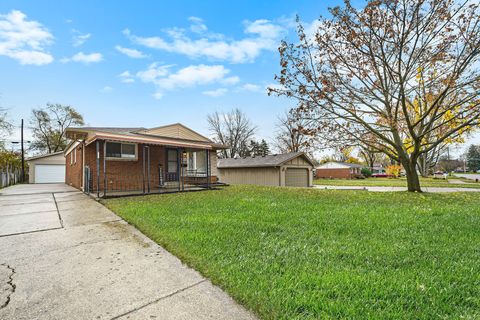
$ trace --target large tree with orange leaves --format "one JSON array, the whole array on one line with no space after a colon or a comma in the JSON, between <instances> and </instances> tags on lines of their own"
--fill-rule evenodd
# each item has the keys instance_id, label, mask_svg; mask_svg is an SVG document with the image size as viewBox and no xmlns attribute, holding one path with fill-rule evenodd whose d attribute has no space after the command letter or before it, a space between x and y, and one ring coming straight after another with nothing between
<instances>
[{"instance_id":1,"label":"large tree with orange leaves","mask_svg":"<svg viewBox=\"0 0 480 320\"><path fill-rule=\"evenodd\" d=\"M269 89L271 93L291 97L299 102L298 113L302 118L309 119L312 126L303 130L313 135L325 133L324 137L338 144L351 144L359 142L381 152L401 163L406 172L409 191L422 191L416 169L419 158L449 139L455 139L464 132L479 125L480 111L480 74L479 70L480 42L479 4L475 1L431 0L369 0L362 9L355 8L346 0L344 6L330 9L331 18L320 18L312 35L306 32L302 24L297 25L299 41L293 43L283 42L279 47L281 71L276 77L281 86Z\"/></svg>"}]
</instances>

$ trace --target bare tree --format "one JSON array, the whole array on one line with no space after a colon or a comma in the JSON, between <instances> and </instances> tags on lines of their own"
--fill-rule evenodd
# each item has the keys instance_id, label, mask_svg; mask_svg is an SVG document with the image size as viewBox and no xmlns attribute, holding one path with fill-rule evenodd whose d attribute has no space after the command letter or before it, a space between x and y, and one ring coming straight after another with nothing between
<instances>
[{"instance_id":1,"label":"bare tree","mask_svg":"<svg viewBox=\"0 0 480 320\"><path fill-rule=\"evenodd\" d=\"M364 161L372 171L375 164L376 163L377 163L380 158L381 153L380 153L376 150L367 146L362 146L361 148L360 146L359 154Z\"/></svg>"},{"instance_id":2,"label":"bare tree","mask_svg":"<svg viewBox=\"0 0 480 320\"><path fill-rule=\"evenodd\" d=\"M227 113L221 114L217 112L209 115L208 116L207 120L215 142L229 146L230 149L222 150L220 155L224 158L232 158L237 155L243 157L248 156L249 150L248 143L252 140L257 129L243 112L237 108Z\"/></svg>"},{"instance_id":3,"label":"bare tree","mask_svg":"<svg viewBox=\"0 0 480 320\"><path fill-rule=\"evenodd\" d=\"M304 152L307 154L312 154L313 137L305 133L304 130L308 125L307 120L297 116L292 112L286 112L277 118L275 142L275 146L281 153L292 152Z\"/></svg>"},{"instance_id":4,"label":"bare tree","mask_svg":"<svg viewBox=\"0 0 480 320\"><path fill-rule=\"evenodd\" d=\"M36 150L49 153L61 151L67 146L67 140L65 136L65 131L69 126L74 125L76 126L85 124L83 118L73 107L66 105L47 103L46 108L32 109L32 117L30 121L34 139L31 147Z\"/></svg>"},{"instance_id":5,"label":"bare tree","mask_svg":"<svg viewBox=\"0 0 480 320\"><path fill-rule=\"evenodd\" d=\"M418 170L423 177L429 176L445 153L449 146L448 144L441 144L430 150L420 155L418 161Z\"/></svg>"},{"instance_id":6,"label":"bare tree","mask_svg":"<svg viewBox=\"0 0 480 320\"><path fill-rule=\"evenodd\" d=\"M361 9L352 8L350 1L346 0L343 8L337 7L330 10L331 19L321 18L314 36L307 34L300 22L298 28L299 43L290 44L284 41L279 48L281 71L276 78L281 86L277 88L270 88L270 92L296 99L299 103L298 112L306 119L315 121L311 127L312 133L326 132L329 139L340 144L358 141L375 149L402 164L406 172L409 191L422 191L416 169L419 157L433 149L446 140L455 138L480 123L480 83L478 63L480 52L480 30L479 3L472 1L436 0L371 0ZM371 144L367 137L374 134L376 143Z\"/></svg>"},{"instance_id":7,"label":"bare tree","mask_svg":"<svg viewBox=\"0 0 480 320\"><path fill-rule=\"evenodd\" d=\"M0 108L0 149L3 149L5 146L4 141L2 140L7 134L11 133L12 126L11 123L8 122L7 117L7 113L5 109Z\"/></svg>"}]
</instances>

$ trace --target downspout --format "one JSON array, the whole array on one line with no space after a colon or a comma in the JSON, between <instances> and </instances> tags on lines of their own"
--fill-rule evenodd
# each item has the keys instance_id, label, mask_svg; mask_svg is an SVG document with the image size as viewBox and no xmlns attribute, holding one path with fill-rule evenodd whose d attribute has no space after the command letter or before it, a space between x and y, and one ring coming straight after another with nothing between
<instances>
[{"instance_id":1,"label":"downspout","mask_svg":"<svg viewBox=\"0 0 480 320\"><path fill-rule=\"evenodd\" d=\"M84 193L85 191L85 143L83 139L82 144L82 178L82 188L81 188Z\"/></svg>"}]
</instances>

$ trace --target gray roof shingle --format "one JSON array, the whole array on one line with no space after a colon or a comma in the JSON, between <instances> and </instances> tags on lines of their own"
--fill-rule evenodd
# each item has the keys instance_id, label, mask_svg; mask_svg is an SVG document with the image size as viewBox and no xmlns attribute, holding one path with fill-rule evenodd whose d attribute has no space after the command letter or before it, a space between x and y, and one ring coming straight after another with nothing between
<instances>
[{"instance_id":1,"label":"gray roof shingle","mask_svg":"<svg viewBox=\"0 0 480 320\"><path fill-rule=\"evenodd\" d=\"M142 130L146 130L145 128L141 127L134 128L128 127L79 127L77 128L73 127L69 129L77 129L93 131L97 131L110 133L123 134L133 134L137 131Z\"/></svg>"},{"instance_id":2,"label":"gray roof shingle","mask_svg":"<svg viewBox=\"0 0 480 320\"><path fill-rule=\"evenodd\" d=\"M302 155L311 163L311 161L306 157L304 153L300 152L296 152L292 153L288 153L282 154L261 156L241 158L236 158L218 159L217 166L219 168L231 168L254 167L274 167L279 166L288 161Z\"/></svg>"}]
</instances>

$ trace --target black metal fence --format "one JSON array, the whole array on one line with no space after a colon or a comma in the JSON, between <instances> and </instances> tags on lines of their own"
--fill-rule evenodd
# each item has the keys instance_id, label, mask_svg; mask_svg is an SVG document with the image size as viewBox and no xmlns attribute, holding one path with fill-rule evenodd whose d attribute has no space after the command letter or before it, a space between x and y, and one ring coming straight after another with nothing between
<instances>
[{"instance_id":1,"label":"black metal fence","mask_svg":"<svg viewBox=\"0 0 480 320\"><path fill-rule=\"evenodd\" d=\"M108 173L100 175L98 183L93 179L91 171L87 167L85 174L85 192L95 194L99 197L113 197L144 194L151 194L166 193L207 189L212 186L210 179L206 172L192 171L183 170L180 175L177 174L165 173L161 167L144 174L136 174L127 172L120 174L116 173L114 174Z\"/></svg>"}]
</instances>

